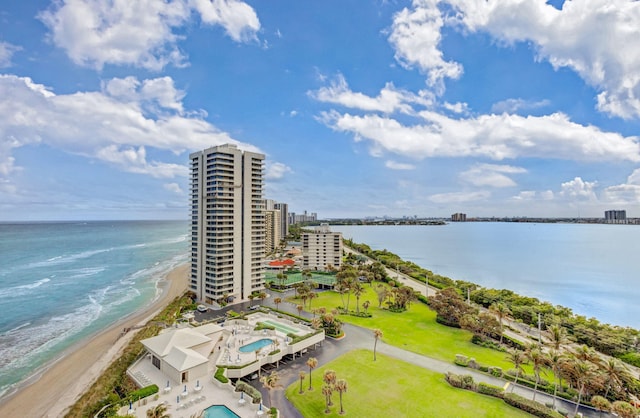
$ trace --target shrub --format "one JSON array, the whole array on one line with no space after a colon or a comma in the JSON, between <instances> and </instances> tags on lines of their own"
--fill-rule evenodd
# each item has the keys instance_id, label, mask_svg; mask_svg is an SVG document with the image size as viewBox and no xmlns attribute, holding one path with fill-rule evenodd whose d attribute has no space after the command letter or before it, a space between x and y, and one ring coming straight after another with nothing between
<instances>
[{"instance_id":1,"label":"shrub","mask_svg":"<svg viewBox=\"0 0 640 418\"><path fill-rule=\"evenodd\" d=\"M224 374L225 370L224 368L218 368L215 373L214 378L222 383L228 383L229 380L228 379Z\"/></svg>"},{"instance_id":2,"label":"shrub","mask_svg":"<svg viewBox=\"0 0 640 418\"><path fill-rule=\"evenodd\" d=\"M630 352L618 356L618 358L624 362L637 367L640 367L640 353Z\"/></svg>"},{"instance_id":3,"label":"shrub","mask_svg":"<svg viewBox=\"0 0 640 418\"><path fill-rule=\"evenodd\" d=\"M128 394L125 400L127 402L131 401L134 402L140 399L145 398L159 392L159 387L154 383L153 385L147 386L132 392Z\"/></svg>"},{"instance_id":4,"label":"shrub","mask_svg":"<svg viewBox=\"0 0 640 418\"><path fill-rule=\"evenodd\" d=\"M468 357L460 354L456 354L456 356L454 362L457 365L464 367L468 367L469 363L469 361Z\"/></svg>"},{"instance_id":5,"label":"shrub","mask_svg":"<svg viewBox=\"0 0 640 418\"><path fill-rule=\"evenodd\" d=\"M449 372L445 373L445 379L451 386L459 388L464 389L475 391L476 387L472 376L468 375L459 375Z\"/></svg>"},{"instance_id":6,"label":"shrub","mask_svg":"<svg viewBox=\"0 0 640 418\"><path fill-rule=\"evenodd\" d=\"M275 330L275 326L269 325L262 322L258 322L255 327L254 330L254 331L258 331L266 329L269 330Z\"/></svg>"},{"instance_id":7,"label":"shrub","mask_svg":"<svg viewBox=\"0 0 640 418\"><path fill-rule=\"evenodd\" d=\"M543 418L562 418L562 415L540 403L533 401L512 393L506 393L503 397L504 401L508 404L534 415Z\"/></svg>"},{"instance_id":8,"label":"shrub","mask_svg":"<svg viewBox=\"0 0 640 418\"><path fill-rule=\"evenodd\" d=\"M484 382L480 382L477 387L478 394L479 393L499 398L503 398L504 394L503 388L485 383Z\"/></svg>"},{"instance_id":9,"label":"shrub","mask_svg":"<svg viewBox=\"0 0 640 418\"><path fill-rule=\"evenodd\" d=\"M235 391L238 392L243 392L252 397L253 401L254 404L260 403L261 399L261 393L257 389L250 385L242 381L238 381L236 385L236 387Z\"/></svg>"},{"instance_id":10,"label":"shrub","mask_svg":"<svg viewBox=\"0 0 640 418\"><path fill-rule=\"evenodd\" d=\"M499 367L489 367L488 369L488 373L491 374L491 375L499 378L502 377L503 373L502 369Z\"/></svg>"},{"instance_id":11,"label":"shrub","mask_svg":"<svg viewBox=\"0 0 640 418\"><path fill-rule=\"evenodd\" d=\"M468 366L469 368L478 369L480 368L480 364L474 359L476 358L470 358L468 362Z\"/></svg>"}]
</instances>

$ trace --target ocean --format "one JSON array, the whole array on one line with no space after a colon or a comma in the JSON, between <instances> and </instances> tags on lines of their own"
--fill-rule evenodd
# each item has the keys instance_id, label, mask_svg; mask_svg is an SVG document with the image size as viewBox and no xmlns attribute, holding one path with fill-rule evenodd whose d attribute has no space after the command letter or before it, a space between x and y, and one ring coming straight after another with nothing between
<instances>
[{"instance_id":1,"label":"ocean","mask_svg":"<svg viewBox=\"0 0 640 418\"><path fill-rule=\"evenodd\" d=\"M157 283L167 272L188 260L187 222L169 221L102 221L87 222L0 223L0 342L0 396L53 360L74 344L103 329L152 302L159 294Z\"/></svg>"},{"instance_id":2,"label":"ocean","mask_svg":"<svg viewBox=\"0 0 640 418\"><path fill-rule=\"evenodd\" d=\"M640 258L640 227L632 225L470 222L435 226L332 226L333 231L343 232L343 238L350 238L359 243L365 243L374 249L386 249L435 273L457 280L466 280L488 288L509 289L521 294L570 308L577 314L595 318L602 322L640 329Z\"/></svg>"}]
</instances>

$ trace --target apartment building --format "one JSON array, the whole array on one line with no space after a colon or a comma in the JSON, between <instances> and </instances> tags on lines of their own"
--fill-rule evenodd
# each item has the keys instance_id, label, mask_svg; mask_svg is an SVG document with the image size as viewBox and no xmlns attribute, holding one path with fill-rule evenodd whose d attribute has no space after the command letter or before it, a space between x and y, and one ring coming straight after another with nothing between
<instances>
[{"instance_id":1,"label":"apartment building","mask_svg":"<svg viewBox=\"0 0 640 418\"><path fill-rule=\"evenodd\" d=\"M230 297L245 299L253 292L264 288L265 224L263 189L264 155L240 150L233 144L226 144L190 154L191 193L190 198L191 236L191 250L190 289L196 293L198 300L208 303Z\"/></svg>"},{"instance_id":2,"label":"apartment building","mask_svg":"<svg viewBox=\"0 0 640 418\"><path fill-rule=\"evenodd\" d=\"M331 232L328 224L323 224L315 228L313 233L303 233L301 237L302 241L302 246L303 260L302 265L303 269L326 271L329 265L337 269L341 267L343 249L342 234L339 232Z\"/></svg>"}]
</instances>

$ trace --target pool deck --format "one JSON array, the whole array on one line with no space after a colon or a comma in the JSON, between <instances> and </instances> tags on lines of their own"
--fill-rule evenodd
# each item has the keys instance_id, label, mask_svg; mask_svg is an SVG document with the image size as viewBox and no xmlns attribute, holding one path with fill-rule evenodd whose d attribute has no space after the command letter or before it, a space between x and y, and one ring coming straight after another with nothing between
<instances>
[{"instance_id":1,"label":"pool deck","mask_svg":"<svg viewBox=\"0 0 640 418\"><path fill-rule=\"evenodd\" d=\"M134 403L131 410L128 405L120 409L119 414L145 418L148 410L161 403L166 404L172 417L183 417L187 418L199 413L212 405L224 405L242 418L265 416L267 408L263 405L260 412L260 404L253 404L250 397L234 391L234 387L229 383L223 384L213 378L218 367L229 367L226 372L228 378L237 378L258 372L265 365L278 362L285 355L299 353L308 346L324 340L324 333L313 336L294 345L289 344L290 339L282 330L254 330L257 323L267 321L280 325L286 329L296 329L299 336L316 331L303 324L298 324L273 314L257 312L242 319L229 319L222 325L224 338L217 342L210 355L206 375L191 378L187 384L172 381L162 371L155 367L147 356L143 357L130 368L128 374L142 387L155 383L160 389L159 393ZM240 352L239 348L264 338L270 339L275 342L256 351ZM255 380L251 384L257 388L262 384Z\"/></svg>"}]
</instances>

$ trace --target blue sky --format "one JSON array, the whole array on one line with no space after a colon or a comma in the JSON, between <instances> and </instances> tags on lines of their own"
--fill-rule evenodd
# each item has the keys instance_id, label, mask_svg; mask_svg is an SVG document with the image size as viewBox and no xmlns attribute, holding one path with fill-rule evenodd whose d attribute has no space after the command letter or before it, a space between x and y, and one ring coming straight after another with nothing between
<instances>
[{"instance_id":1,"label":"blue sky","mask_svg":"<svg viewBox=\"0 0 640 418\"><path fill-rule=\"evenodd\" d=\"M378 216L445 216L462 211L471 216L566 216L601 217L606 209L627 209L628 216L640 217L640 2L617 0L542 1L538 0L292 1L171 0L58 0L0 3L0 220L186 218L188 153L228 142L267 154L265 197L288 203L292 212L313 211L323 218Z\"/></svg>"}]
</instances>

